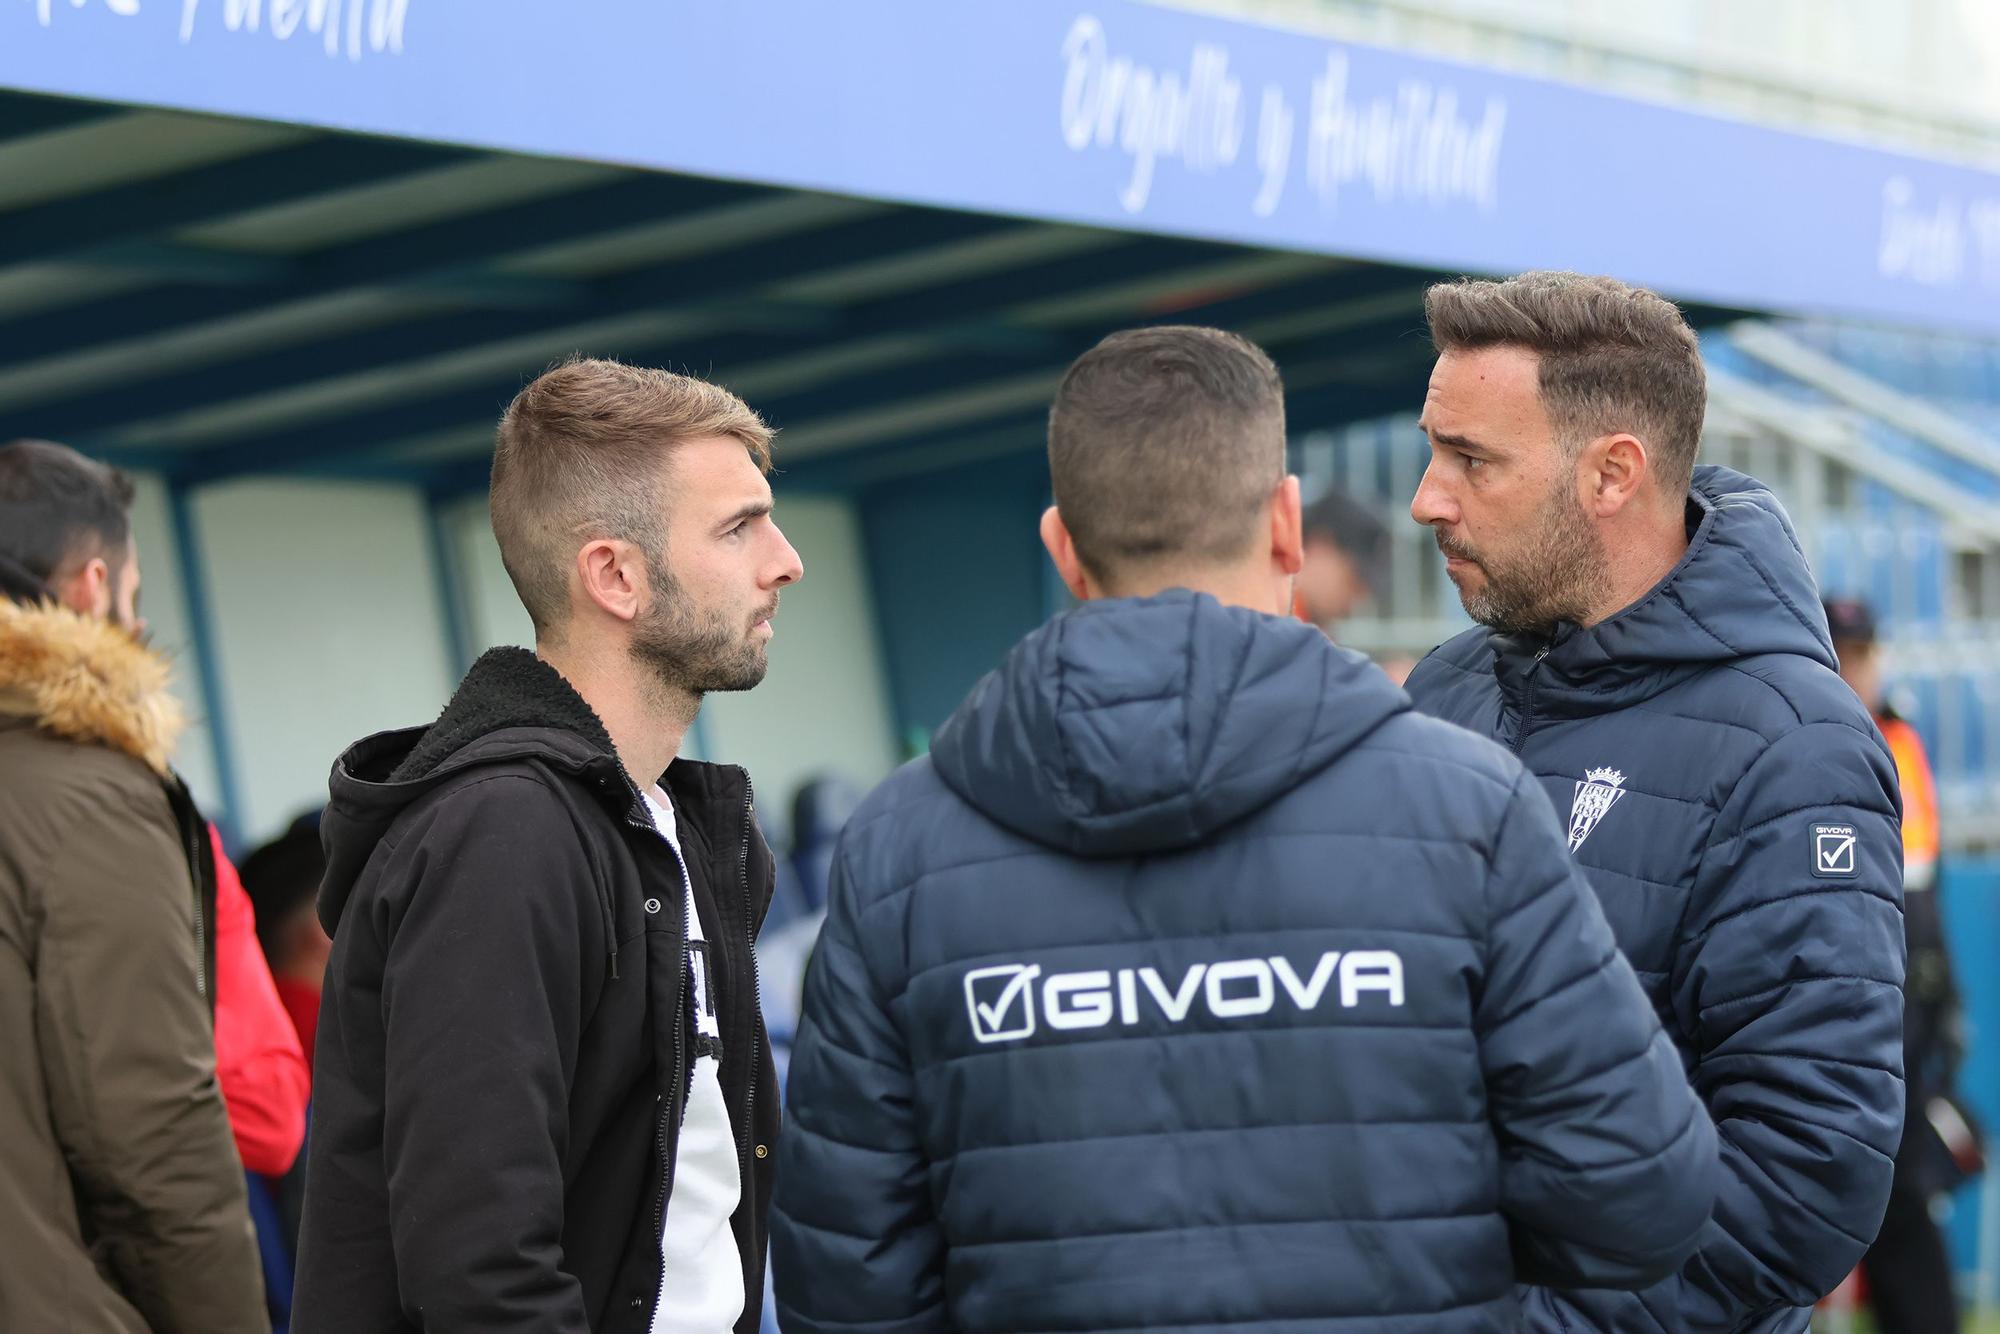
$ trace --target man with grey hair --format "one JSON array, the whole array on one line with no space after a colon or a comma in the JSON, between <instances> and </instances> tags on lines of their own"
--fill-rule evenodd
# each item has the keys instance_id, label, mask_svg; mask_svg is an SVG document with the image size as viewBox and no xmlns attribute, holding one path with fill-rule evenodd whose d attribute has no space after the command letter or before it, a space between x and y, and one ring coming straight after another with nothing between
<instances>
[{"instance_id":1,"label":"man with grey hair","mask_svg":"<svg viewBox=\"0 0 2000 1334\"><path fill-rule=\"evenodd\" d=\"M1697 338L1670 302L1607 278L1536 272L1505 282L1464 281L1433 286L1425 303L1438 356L1421 420L1432 458L1410 509L1432 530L1466 609L1481 624L1421 662L1408 685L1420 708L1507 743L1568 815L1568 841L1718 1127L1723 1184L1699 1251L1673 1279L1640 1294L1540 1289L1527 1294L1531 1328L1549 1331L1804 1331L1811 1309L1858 1261L1881 1221L1902 1119L1901 990L1904 963L1898 792L1892 758L1865 710L1839 678L1815 584L1780 503L1752 478L1695 462L1706 403Z\"/></svg>"}]
</instances>

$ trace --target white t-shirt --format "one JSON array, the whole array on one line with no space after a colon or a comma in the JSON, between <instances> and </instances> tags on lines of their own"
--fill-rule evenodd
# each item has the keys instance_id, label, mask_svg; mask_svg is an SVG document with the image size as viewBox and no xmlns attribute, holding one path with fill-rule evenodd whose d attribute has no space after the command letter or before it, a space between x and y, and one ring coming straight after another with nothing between
<instances>
[{"instance_id":1,"label":"white t-shirt","mask_svg":"<svg viewBox=\"0 0 2000 1334\"><path fill-rule=\"evenodd\" d=\"M672 1192L665 1211L661 1241L664 1280L651 1323L652 1334L728 1334L742 1313L745 1293L741 1255L729 1221L740 1203L741 1183L738 1150L719 1081L720 1033L705 943L690 884L682 870L688 932L688 965L693 983L698 1038L688 1102L680 1132ZM658 830L681 857L676 818L666 794L656 786L643 794Z\"/></svg>"}]
</instances>

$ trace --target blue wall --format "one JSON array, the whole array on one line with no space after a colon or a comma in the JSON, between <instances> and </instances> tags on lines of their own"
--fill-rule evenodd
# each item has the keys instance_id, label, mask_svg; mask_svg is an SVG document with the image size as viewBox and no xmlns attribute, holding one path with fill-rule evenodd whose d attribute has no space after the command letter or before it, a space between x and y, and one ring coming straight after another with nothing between
<instances>
[{"instance_id":1,"label":"blue wall","mask_svg":"<svg viewBox=\"0 0 2000 1334\"><path fill-rule=\"evenodd\" d=\"M1045 555L1036 530L1048 489L1046 458L1034 451L875 486L859 496L869 574L872 583L896 723L905 743L921 745L983 674L995 668L1010 646L1045 618Z\"/></svg>"}]
</instances>

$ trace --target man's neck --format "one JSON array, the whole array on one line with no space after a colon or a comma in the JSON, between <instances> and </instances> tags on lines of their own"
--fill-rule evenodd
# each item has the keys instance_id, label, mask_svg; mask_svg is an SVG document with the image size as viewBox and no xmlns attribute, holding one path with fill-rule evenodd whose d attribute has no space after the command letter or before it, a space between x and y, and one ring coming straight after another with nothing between
<instances>
[{"instance_id":1,"label":"man's neck","mask_svg":"<svg viewBox=\"0 0 2000 1334\"><path fill-rule=\"evenodd\" d=\"M558 647L537 644L537 656L561 674L600 718L628 775L643 788L657 783L679 750L699 708L699 699L658 683L623 654L583 649L568 644Z\"/></svg>"},{"instance_id":2,"label":"man's neck","mask_svg":"<svg viewBox=\"0 0 2000 1334\"><path fill-rule=\"evenodd\" d=\"M1225 606L1239 607L1270 615L1288 615L1291 607L1291 581L1285 580L1282 587L1269 570L1243 571L1187 569L1158 571L1123 583L1116 590L1102 589L1101 596L1125 598L1151 597L1171 589L1182 589L1211 596Z\"/></svg>"},{"instance_id":3,"label":"man's neck","mask_svg":"<svg viewBox=\"0 0 2000 1334\"><path fill-rule=\"evenodd\" d=\"M1583 624L1587 628L1612 618L1647 596L1674 570L1689 546L1684 503L1670 512L1631 516L1635 521L1621 531L1607 533L1604 552L1607 578L1604 596Z\"/></svg>"}]
</instances>

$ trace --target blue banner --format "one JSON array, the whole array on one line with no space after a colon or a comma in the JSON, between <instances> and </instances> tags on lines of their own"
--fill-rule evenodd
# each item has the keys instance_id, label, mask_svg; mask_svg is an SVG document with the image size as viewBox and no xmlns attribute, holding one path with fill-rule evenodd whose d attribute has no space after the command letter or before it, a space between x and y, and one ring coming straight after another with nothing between
<instances>
[{"instance_id":1,"label":"blue banner","mask_svg":"<svg viewBox=\"0 0 2000 1334\"><path fill-rule=\"evenodd\" d=\"M1476 272L1555 266L1611 273L1689 299L1789 312L1823 312L2000 334L2000 174L1802 135L1472 67L1120 0L844 0L0 0L0 86L626 164L889 199Z\"/></svg>"}]
</instances>

